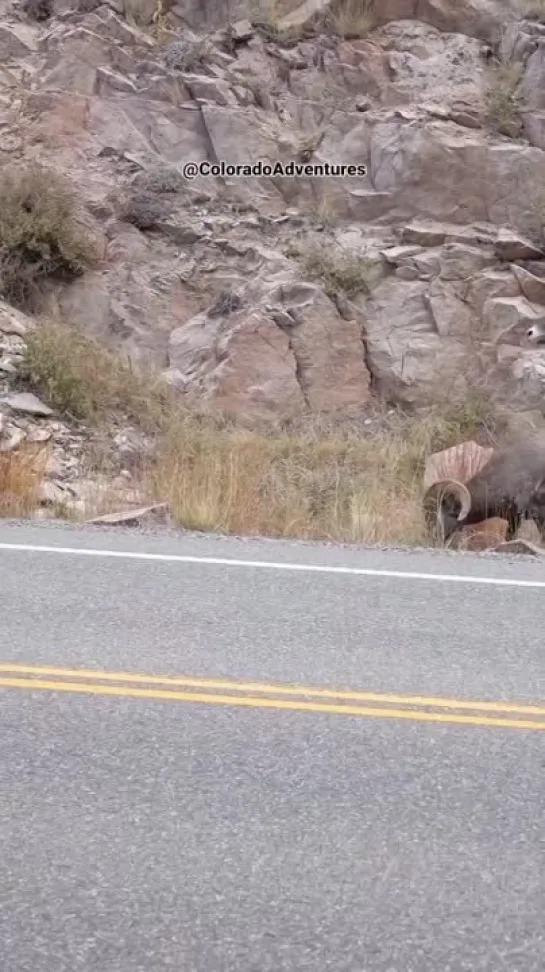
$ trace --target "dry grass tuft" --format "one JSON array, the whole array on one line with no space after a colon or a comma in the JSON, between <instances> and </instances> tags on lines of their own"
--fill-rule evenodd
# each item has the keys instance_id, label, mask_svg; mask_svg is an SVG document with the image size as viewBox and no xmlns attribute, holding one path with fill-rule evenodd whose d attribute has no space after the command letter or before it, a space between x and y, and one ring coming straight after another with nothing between
<instances>
[{"instance_id":1,"label":"dry grass tuft","mask_svg":"<svg viewBox=\"0 0 545 972\"><path fill-rule=\"evenodd\" d=\"M30 515L37 507L40 497L40 488L44 478L46 465L49 453L43 445L37 446L25 445L12 452L0 454L0 517L21 517Z\"/></svg>"},{"instance_id":2,"label":"dry grass tuft","mask_svg":"<svg viewBox=\"0 0 545 972\"><path fill-rule=\"evenodd\" d=\"M371 32L374 26L374 18L372 10L372 0L339 0L334 17L335 27L342 38L346 40L364 39Z\"/></svg>"},{"instance_id":3,"label":"dry grass tuft","mask_svg":"<svg viewBox=\"0 0 545 972\"><path fill-rule=\"evenodd\" d=\"M130 366L97 341L87 337L71 328L58 324L47 324L29 333L21 374L37 393L43 396L51 406L68 416L94 424L122 417L143 427L157 428L169 406L169 389L154 377L134 373Z\"/></svg>"},{"instance_id":4,"label":"dry grass tuft","mask_svg":"<svg viewBox=\"0 0 545 972\"><path fill-rule=\"evenodd\" d=\"M519 138L524 130L522 114L523 104L518 88L523 74L523 66L517 62L496 65L492 73L486 97L488 122L495 132L510 138Z\"/></svg>"},{"instance_id":5,"label":"dry grass tuft","mask_svg":"<svg viewBox=\"0 0 545 972\"><path fill-rule=\"evenodd\" d=\"M374 270L372 262L354 253L324 245L299 246L292 243L286 250L286 256L298 261L304 276L311 280L321 280L327 295L340 294L350 298L362 293L366 294L370 292L374 279Z\"/></svg>"},{"instance_id":6,"label":"dry grass tuft","mask_svg":"<svg viewBox=\"0 0 545 972\"><path fill-rule=\"evenodd\" d=\"M330 230L334 228L340 221L337 208L335 194L326 188L314 199L314 206L309 215L315 226Z\"/></svg>"}]
</instances>

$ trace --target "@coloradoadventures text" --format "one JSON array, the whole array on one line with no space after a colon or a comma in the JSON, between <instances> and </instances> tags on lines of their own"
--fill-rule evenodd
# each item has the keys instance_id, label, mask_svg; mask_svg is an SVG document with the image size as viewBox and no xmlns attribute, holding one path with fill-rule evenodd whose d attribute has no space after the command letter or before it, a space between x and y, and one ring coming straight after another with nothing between
<instances>
[{"instance_id":1,"label":"@coloradoadventures text","mask_svg":"<svg viewBox=\"0 0 545 972\"><path fill-rule=\"evenodd\" d=\"M300 176L317 177L362 177L366 175L367 169L366 164L303 163L292 161L285 163L279 161L273 162L259 161L255 163L229 163L223 160L216 163L207 160L199 162L188 162L184 165L183 172L184 178L193 179L199 176L246 177L266 177L275 176L296 177Z\"/></svg>"}]
</instances>

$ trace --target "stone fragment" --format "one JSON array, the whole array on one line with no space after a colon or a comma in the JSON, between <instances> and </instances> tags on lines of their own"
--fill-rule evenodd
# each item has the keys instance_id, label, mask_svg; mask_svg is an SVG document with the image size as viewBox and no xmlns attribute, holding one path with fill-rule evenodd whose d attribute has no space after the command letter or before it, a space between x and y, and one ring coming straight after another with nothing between
<instances>
[{"instance_id":1,"label":"stone fragment","mask_svg":"<svg viewBox=\"0 0 545 972\"><path fill-rule=\"evenodd\" d=\"M153 520L155 523L159 520L163 521L168 518L169 508L169 503L162 503L133 509L125 510L104 514L87 521L90 524L99 524L113 526L117 525L130 526L139 526L145 521Z\"/></svg>"},{"instance_id":2,"label":"stone fragment","mask_svg":"<svg viewBox=\"0 0 545 972\"><path fill-rule=\"evenodd\" d=\"M54 414L53 410L32 393L26 392L22 392L10 396L7 400L7 405L15 412L27 414L39 417L47 417Z\"/></svg>"}]
</instances>

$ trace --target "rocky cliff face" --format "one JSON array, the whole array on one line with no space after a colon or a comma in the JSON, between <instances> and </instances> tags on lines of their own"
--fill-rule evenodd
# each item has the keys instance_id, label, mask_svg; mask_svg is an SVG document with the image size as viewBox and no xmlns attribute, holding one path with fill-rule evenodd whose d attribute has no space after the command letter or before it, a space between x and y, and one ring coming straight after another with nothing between
<instances>
[{"instance_id":1,"label":"rocky cliff face","mask_svg":"<svg viewBox=\"0 0 545 972\"><path fill-rule=\"evenodd\" d=\"M507 399L529 408L541 399L545 377L545 351L523 345L526 331L545 322L545 3L486 0L351 0L270 6L204 4L183 0L173 6L146 0L31 0L10 3L0 2L0 156L2 165L36 160L65 174L76 189L101 251L100 265L73 282L48 290L46 312L112 344L135 363L150 359L176 388L199 395L244 418L296 417L306 410L345 414L364 410L374 395L409 406L429 405L443 397L462 399L475 386L501 386ZM310 170L297 177L213 176L183 177L187 162L252 164L259 161L365 165L366 176L319 177Z\"/></svg>"}]
</instances>

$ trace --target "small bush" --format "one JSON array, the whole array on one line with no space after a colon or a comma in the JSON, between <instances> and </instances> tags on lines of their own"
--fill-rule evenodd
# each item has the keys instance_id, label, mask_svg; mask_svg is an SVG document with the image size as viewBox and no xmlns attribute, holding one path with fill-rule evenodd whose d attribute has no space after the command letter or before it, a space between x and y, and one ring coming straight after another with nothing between
<instances>
[{"instance_id":1,"label":"small bush","mask_svg":"<svg viewBox=\"0 0 545 972\"><path fill-rule=\"evenodd\" d=\"M133 23L142 28L149 27L154 23L154 16L167 14L172 6L172 2L164 0L161 5L161 0L156 0L153 7L148 0L123 0L123 14L129 23Z\"/></svg>"},{"instance_id":2,"label":"small bush","mask_svg":"<svg viewBox=\"0 0 545 972\"><path fill-rule=\"evenodd\" d=\"M122 218L142 231L157 229L159 223L169 217L171 209L162 196L143 191L130 196L122 210Z\"/></svg>"},{"instance_id":3,"label":"small bush","mask_svg":"<svg viewBox=\"0 0 545 972\"><path fill-rule=\"evenodd\" d=\"M77 204L72 192L56 173L33 165L20 172L0 170L0 292L3 298L16 306L34 309L39 299L41 285L48 279L70 280L80 275L95 262L97 255L92 240L76 220Z\"/></svg>"},{"instance_id":4,"label":"small bush","mask_svg":"<svg viewBox=\"0 0 545 972\"><path fill-rule=\"evenodd\" d=\"M22 10L28 18L37 22L45 22L51 18L53 11L53 0L24 0L22 6Z\"/></svg>"},{"instance_id":5,"label":"small bush","mask_svg":"<svg viewBox=\"0 0 545 972\"><path fill-rule=\"evenodd\" d=\"M70 328L55 324L47 324L31 332L28 337L21 375L50 405L66 415L95 424L109 418L123 416L141 426L152 428L160 425L169 395L169 388L151 377L138 375L108 348Z\"/></svg>"},{"instance_id":6,"label":"small bush","mask_svg":"<svg viewBox=\"0 0 545 972\"><path fill-rule=\"evenodd\" d=\"M339 249L333 250L327 247L315 245L310 247L301 249L296 246L292 246L287 249L286 255L295 259L300 263L303 274L310 279L320 279L323 283L327 294L342 294L350 299L360 293L368 293L372 282L372 267L369 261L358 256Z\"/></svg>"},{"instance_id":7,"label":"small bush","mask_svg":"<svg viewBox=\"0 0 545 972\"><path fill-rule=\"evenodd\" d=\"M523 122L521 113L523 105L521 97L517 90L522 74L523 69L520 63L498 64L494 69L487 93L486 100L487 115L490 126L499 134L512 138L519 138L523 131Z\"/></svg>"},{"instance_id":8,"label":"small bush","mask_svg":"<svg viewBox=\"0 0 545 972\"><path fill-rule=\"evenodd\" d=\"M168 45L165 51L164 58L164 64L168 69L184 72L189 72L193 71L205 63L209 50L209 45L205 38L197 41L186 39L175 41Z\"/></svg>"},{"instance_id":9,"label":"small bush","mask_svg":"<svg viewBox=\"0 0 545 972\"><path fill-rule=\"evenodd\" d=\"M316 194L313 207L309 213L309 217L314 225L323 229L331 229L339 223L338 206L333 192L326 188L322 190L321 195Z\"/></svg>"},{"instance_id":10,"label":"small bush","mask_svg":"<svg viewBox=\"0 0 545 972\"><path fill-rule=\"evenodd\" d=\"M178 170L174 168L166 166L159 166L146 172L139 173L134 179L132 184L134 188L140 191L159 195L164 194L175 194L182 191L186 188L186 181Z\"/></svg>"},{"instance_id":11,"label":"small bush","mask_svg":"<svg viewBox=\"0 0 545 972\"><path fill-rule=\"evenodd\" d=\"M217 296L214 302L207 312L209 318L214 318L226 316L239 310L242 305L242 301L239 295L234 292L227 290L221 290Z\"/></svg>"}]
</instances>

